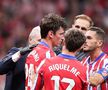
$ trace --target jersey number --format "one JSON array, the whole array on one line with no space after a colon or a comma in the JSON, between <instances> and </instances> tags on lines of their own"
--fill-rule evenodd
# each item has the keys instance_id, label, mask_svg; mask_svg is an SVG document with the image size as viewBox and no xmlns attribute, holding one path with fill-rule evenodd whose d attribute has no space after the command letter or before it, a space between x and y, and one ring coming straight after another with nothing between
<instances>
[{"instance_id":1,"label":"jersey number","mask_svg":"<svg viewBox=\"0 0 108 90\"><path fill-rule=\"evenodd\" d=\"M66 90L72 90L73 86L74 88L75 83L73 79L65 78L63 78L60 82L60 76L52 76L51 80L54 80L54 90L59 90L59 87L60 83L69 83L68 88L67 86Z\"/></svg>"}]
</instances>

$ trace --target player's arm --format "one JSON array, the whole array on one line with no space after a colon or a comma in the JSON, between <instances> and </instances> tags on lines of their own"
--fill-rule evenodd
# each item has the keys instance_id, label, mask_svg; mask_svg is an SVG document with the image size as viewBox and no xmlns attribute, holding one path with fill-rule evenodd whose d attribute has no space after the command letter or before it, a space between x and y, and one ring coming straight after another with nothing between
<instances>
[{"instance_id":1,"label":"player's arm","mask_svg":"<svg viewBox=\"0 0 108 90\"><path fill-rule=\"evenodd\" d=\"M14 47L13 48L9 50L6 56L1 60L0 61L0 74L3 75L1 74L6 74L9 70L13 68L15 64L14 63L12 60L12 55L19 51L19 49Z\"/></svg>"},{"instance_id":2,"label":"player's arm","mask_svg":"<svg viewBox=\"0 0 108 90\"><path fill-rule=\"evenodd\" d=\"M102 83L108 79L108 70L104 68L101 69L96 73L94 75L90 76L89 81L91 85L96 86Z\"/></svg>"},{"instance_id":3,"label":"player's arm","mask_svg":"<svg viewBox=\"0 0 108 90\"><path fill-rule=\"evenodd\" d=\"M1 74L6 74L7 73L15 67L16 63L19 59L21 57L24 55L26 55L24 54L31 51L31 47L27 48L29 47L26 47L19 50L18 48L12 48L5 57L1 60L0 65L0 74L3 75Z\"/></svg>"}]
</instances>

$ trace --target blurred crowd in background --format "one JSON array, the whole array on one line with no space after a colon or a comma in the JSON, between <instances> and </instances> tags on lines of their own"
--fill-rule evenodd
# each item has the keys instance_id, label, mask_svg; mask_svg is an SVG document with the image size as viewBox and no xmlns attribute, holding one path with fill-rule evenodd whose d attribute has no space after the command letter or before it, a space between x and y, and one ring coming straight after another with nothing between
<instances>
[{"instance_id":1,"label":"blurred crowd in background","mask_svg":"<svg viewBox=\"0 0 108 90\"><path fill-rule=\"evenodd\" d=\"M59 14L64 17L69 27L71 27L73 20L74 17L79 14L85 14L91 17L94 22L94 25L100 27L105 30L107 36L108 33L108 0L0 0L0 59L5 55L10 48L14 46L19 47L25 47L23 46L27 45L27 39L30 32L32 28L38 25L39 25L41 18L45 15L51 12L54 12ZM103 49L107 54L108 52L108 35L104 46ZM0 90L2 90L1 88Z\"/></svg>"},{"instance_id":2,"label":"blurred crowd in background","mask_svg":"<svg viewBox=\"0 0 108 90\"><path fill-rule=\"evenodd\" d=\"M27 39L30 32L32 28L38 25L39 25L41 18L48 13L53 12L57 13L64 17L66 21L70 28L73 21L73 19L76 15L84 13L85 14L89 16L93 19L95 26L98 26L105 30L106 33L108 33L108 0L0 0L0 58L2 58L10 48L14 46L18 47L25 46L27 43ZM105 52L108 52L107 43L108 45L108 40L107 40L104 47Z\"/></svg>"}]
</instances>

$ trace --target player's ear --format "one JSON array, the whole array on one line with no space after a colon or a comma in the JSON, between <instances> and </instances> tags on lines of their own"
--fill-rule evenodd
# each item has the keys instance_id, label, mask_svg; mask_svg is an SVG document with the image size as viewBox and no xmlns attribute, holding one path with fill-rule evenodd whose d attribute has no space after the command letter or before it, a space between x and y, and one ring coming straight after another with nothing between
<instances>
[{"instance_id":1,"label":"player's ear","mask_svg":"<svg viewBox=\"0 0 108 90\"><path fill-rule=\"evenodd\" d=\"M54 35L53 31L49 31L48 34L49 38L53 38L54 36Z\"/></svg>"},{"instance_id":2,"label":"player's ear","mask_svg":"<svg viewBox=\"0 0 108 90\"><path fill-rule=\"evenodd\" d=\"M98 45L99 47L103 45L103 40L99 40L98 43Z\"/></svg>"}]
</instances>

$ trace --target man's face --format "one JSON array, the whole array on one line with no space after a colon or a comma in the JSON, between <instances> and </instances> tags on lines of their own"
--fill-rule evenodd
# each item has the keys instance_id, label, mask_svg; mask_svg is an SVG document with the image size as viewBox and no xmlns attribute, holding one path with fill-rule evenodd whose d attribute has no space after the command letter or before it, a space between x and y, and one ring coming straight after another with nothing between
<instances>
[{"instance_id":1,"label":"man's face","mask_svg":"<svg viewBox=\"0 0 108 90\"><path fill-rule=\"evenodd\" d=\"M61 26L53 36L52 41L53 48L54 46L58 46L63 42L64 38L64 32L65 32L63 28Z\"/></svg>"},{"instance_id":2,"label":"man's face","mask_svg":"<svg viewBox=\"0 0 108 90\"><path fill-rule=\"evenodd\" d=\"M96 35L96 32L94 31L89 31L91 30L87 31L85 35L86 37L86 41L83 48L84 51L92 51L96 49L97 47L98 49L99 40Z\"/></svg>"},{"instance_id":3,"label":"man's face","mask_svg":"<svg viewBox=\"0 0 108 90\"><path fill-rule=\"evenodd\" d=\"M90 22L88 20L82 19L77 19L72 26L72 28L73 28L77 29L81 31L85 34L88 30L88 29L90 26Z\"/></svg>"}]
</instances>

